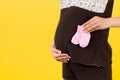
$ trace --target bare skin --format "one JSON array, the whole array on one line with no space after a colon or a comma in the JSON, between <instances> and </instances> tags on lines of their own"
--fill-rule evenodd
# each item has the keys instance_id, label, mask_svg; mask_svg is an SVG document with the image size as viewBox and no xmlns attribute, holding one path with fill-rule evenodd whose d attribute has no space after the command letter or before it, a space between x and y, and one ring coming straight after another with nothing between
<instances>
[{"instance_id":1,"label":"bare skin","mask_svg":"<svg viewBox=\"0 0 120 80\"><path fill-rule=\"evenodd\" d=\"M112 27L110 26L114 27L112 26L116 27L120 27L120 17L112 18L104 18L96 16L86 22L81 26L83 26L83 30L86 32L92 32L98 30L102 30Z\"/></svg>"},{"instance_id":2,"label":"bare skin","mask_svg":"<svg viewBox=\"0 0 120 80\"><path fill-rule=\"evenodd\" d=\"M92 32L98 30L102 30L112 27L120 27L120 17L112 18L104 18L96 16L92 18L86 22L81 26L83 26L83 30L86 32ZM60 50L56 49L54 42L53 45L51 47L51 51L53 56L56 60L61 62L66 63L70 60L70 56L66 53L62 54Z\"/></svg>"},{"instance_id":3,"label":"bare skin","mask_svg":"<svg viewBox=\"0 0 120 80\"><path fill-rule=\"evenodd\" d=\"M66 53L61 53L61 50L57 49L56 48L54 44L54 42L51 48L51 51L53 56L56 60L61 62L66 63L70 60L70 56Z\"/></svg>"}]
</instances>

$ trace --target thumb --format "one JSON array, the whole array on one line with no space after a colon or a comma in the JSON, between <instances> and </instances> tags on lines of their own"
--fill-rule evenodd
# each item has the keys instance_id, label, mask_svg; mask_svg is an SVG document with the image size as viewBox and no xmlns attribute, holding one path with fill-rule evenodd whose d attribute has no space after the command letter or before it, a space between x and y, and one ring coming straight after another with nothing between
<instances>
[{"instance_id":1,"label":"thumb","mask_svg":"<svg viewBox=\"0 0 120 80\"><path fill-rule=\"evenodd\" d=\"M57 47L52 46L51 49L52 52L55 53L61 54L62 53L61 50L57 49L55 48Z\"/></svg>"}]
</instances>

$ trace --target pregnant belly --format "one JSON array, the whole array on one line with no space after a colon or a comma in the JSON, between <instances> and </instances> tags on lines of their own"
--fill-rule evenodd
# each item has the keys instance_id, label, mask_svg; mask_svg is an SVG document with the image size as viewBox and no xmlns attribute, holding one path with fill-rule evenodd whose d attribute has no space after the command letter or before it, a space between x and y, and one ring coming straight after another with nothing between
<instances>
[{"instance_id":1,"label":"pregnant belly","mask_svg":"<svg viewBox=\"0 0 120 80\"><path fill-rule=\"evenodd\" d=\"M70 41L72 37L75 33L77 29L77 25L82 25L82 24L90 19L95 16L103 16L101 17L105 16L103 14L99 14L92 12L76 7L70 7L62 16L62 18L61 16L56 30L55 35L54 41L55 41L56 48L61 50L65 52L67 49L67 45L66 45L69 41L70 43ZM101 36L102 37L106 37L107 39L107 33L103 31L96 31L92 33L91 34L92 38L91 36L92 40L91 39L92 43L94 40L94 43L96 39L96 42L98 38L100 38L100 34L101 35L105 35L103 36Z\"/></svg>"},{"instance_id":2,"label":"pregnant belly","mask_svg":"<svg viewBox=\"0 0 120 80\"><path fill-rule=\"evenodd\" d=\"M77 25L81 25L92 17L93 16L88 15L88 11L87 13L86 11L76 7L70 7L62 16L61 18L60 16L60 20L56 30L55 36L54 41L55 39L55 44L58 49L64 50L66 47L66 43L69 41L76 31L77 27Z\"/></svg>"},{"instance_id":3,"label":"pregnant belly","mask_svg":"<svg viewBox=\"0 0 120 80\"><path fill-rule=\"evenodd\" d=\"M77 29L77 25L82 25L82 24L90 19L95 16L105 17L105 15L103 14L99 14L87 11L87 10L82 9L75 7L70 7L70 9L69 9L65 12L64 13L60 19L60 20L57 27L55 34L54 40L55 42L56 48L61 50L63 54L63 52L64 52L68 53L71 57L71 61L85 64L101 66L101 65L104 66L110 63L111 63L111 54L112 52L110 47L107 42L109 29L102 30L98 30L91 33L91 37L89 45L85 48L82 48L77 45L72 44L71 41L72 36L74 35Z\"/></svg>"}]
</instances>

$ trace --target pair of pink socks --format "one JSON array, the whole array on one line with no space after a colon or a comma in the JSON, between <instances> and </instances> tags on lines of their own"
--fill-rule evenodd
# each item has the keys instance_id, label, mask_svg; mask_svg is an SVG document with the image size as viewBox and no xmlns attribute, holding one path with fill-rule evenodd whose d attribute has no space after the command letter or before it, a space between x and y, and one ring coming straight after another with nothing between
<instances>
[{"instance_id":1,"label":"pair of pink socks","mask_svg":"<svg viewBox=\"0 0 120 80\"><path fill-rule=\"evenodd\" d=\"M72 38L71 41L73 44L78 45L78 43L80 47L81 46L83 48L87 47L90 41L91 36L90 33L86 32L83 31L83 27L79 25L77 27L77 31Z\"/></svg>"}]
</instances>

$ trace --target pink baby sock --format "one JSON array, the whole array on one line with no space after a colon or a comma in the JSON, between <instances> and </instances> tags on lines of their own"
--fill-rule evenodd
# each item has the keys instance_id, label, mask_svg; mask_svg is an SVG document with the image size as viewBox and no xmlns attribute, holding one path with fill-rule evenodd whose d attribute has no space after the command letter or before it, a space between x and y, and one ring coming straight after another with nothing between
<instances>
[{"instance_id":1,"label":"pink baby sock","mask_svg":"<svg viewBox=\"0 0 120 80\"><path fill-rule=\"evenodd\" d=\"M87 47L89 43L91 37L90 33L84 32L82 26L78 25L77 30L77 31L74 35L71 40L72 43L76 45L78 44L83 48Z\"/></svg>"}]
</instances>

